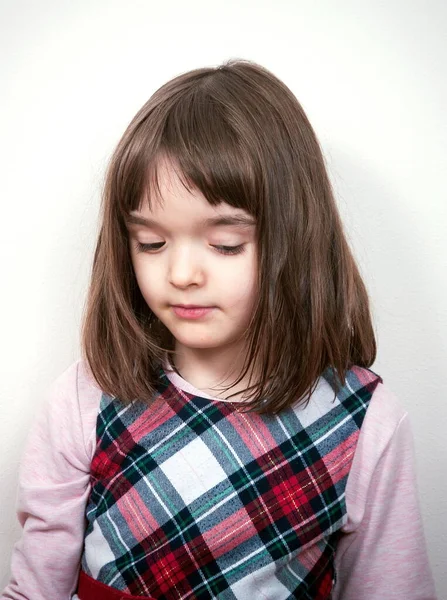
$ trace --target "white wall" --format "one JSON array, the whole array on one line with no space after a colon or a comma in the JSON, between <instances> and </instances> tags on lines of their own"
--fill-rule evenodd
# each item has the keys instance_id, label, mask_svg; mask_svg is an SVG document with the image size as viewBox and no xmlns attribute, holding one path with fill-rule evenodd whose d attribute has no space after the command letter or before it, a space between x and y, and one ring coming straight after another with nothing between
<instances>
[{"instance_id":1,"label":"white wall","mask_svg":"<svg viewBox=\"0 0 447 600\"><path fill-rule=\"evenodd\" d=\"M7 581L11 548L19 533L14 514L18 462L27 432L52 380L78 356L78 328L93 246L100 190L106 160L131 117L157 87L180 72L201 66L217 64L230 57L250 58L268 67L290 86L302 103L323 143L347 228L371 293L379 343L378 359L374 367L404 403L411 415L416 444L421 501L429 550L440 598L447 598L447 460L446 456L447 396L446 371L447 321L446 246L447 104L447 7L444 0L335 1L269 0L163 2L100 0L2 1L0 5L1 133L1 287L0 468L0 589Z\"/></svg>"}]
</instances>

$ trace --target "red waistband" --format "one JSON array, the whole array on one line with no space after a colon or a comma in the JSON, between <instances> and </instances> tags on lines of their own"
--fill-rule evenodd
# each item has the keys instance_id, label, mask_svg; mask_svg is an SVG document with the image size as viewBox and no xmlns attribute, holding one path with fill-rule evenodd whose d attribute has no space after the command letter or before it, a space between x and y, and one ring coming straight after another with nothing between
<instances>
[{"instance_id":1,"label":"red waistband","mask_svg":"<svg viewBox=\"0 0 447 600\"><path fill-rule=\"evenodd\" d=\"M133 596L120 591L95 580L82 571L80 573L77 594L80 600L154 600L153 597L145 596Z\"/></svg>"}]
</instances>

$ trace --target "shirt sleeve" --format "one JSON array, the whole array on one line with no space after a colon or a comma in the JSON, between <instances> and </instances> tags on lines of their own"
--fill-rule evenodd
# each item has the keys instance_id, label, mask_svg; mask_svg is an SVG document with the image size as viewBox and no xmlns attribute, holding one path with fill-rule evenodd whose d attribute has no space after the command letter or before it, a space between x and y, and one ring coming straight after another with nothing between
<instances>
[{"instance_id":1,"label":"shirt sleeve","mask_svg":"<svg viewBox=\"0 0 447 600\"><path fill-rule=\"evenodd\" d=\"M337 548L335 562L337 577L333 600L437 600L434 585L428 560L417 491L413 439L408 416L393 395L382 384L374 394L361 431L346 491L348 520Z\"/></svg>"},{"instance_id":2,"label":"shirt sleeve","mask_svg":"<svg viewBox=\"0 0 447 600\"><path fill-rule=\"evenodd\" d=\"M17 515L22 528L22 536L14 547L11 562L11 578L0 600L69 600L76 589L85 528L85 509L90 489L89 480L90 465L95 441L95 423L101 392L90 384L83 374L82 362L78 362L71 366L51 387L49 395L30 432L21 463L19 481Z\"/></svg>"}]
</instances>

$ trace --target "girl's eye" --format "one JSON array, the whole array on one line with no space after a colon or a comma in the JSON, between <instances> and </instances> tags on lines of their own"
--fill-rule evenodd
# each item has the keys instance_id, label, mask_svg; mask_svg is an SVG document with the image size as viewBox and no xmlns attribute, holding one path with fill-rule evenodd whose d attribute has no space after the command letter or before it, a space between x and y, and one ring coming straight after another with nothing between
<instances>
[{"instance_id":1,"label":"girl's eye","mask_svg":"<svg viewBox=\"0 0 447 600\"><path fill-rule=\"evenodd\" d=\"M219 253L227 255L235 255L239 254L243 252L245 248L244 244L240 244L240 245L235 246L215 245L213 246Z\"/></svg>"},{"instance_id":2,"label":"girl's eye","mask_svg":"<svg viewBox=\"0 0 447 600\"><path fill-rule=\"evenodd\" d=\"M245 248L244 243L236 246L216 245L211 246L217 251L222 254L227 255L235 255L239 254L243 252ZM162 248L165 244L165 242L145 243L137 242L137 251L140 252L152 253L156 252Z\"/></svg>"},{"instance_id":3,"label":"girl's eye","mask_svg":"<svg viewBox=\"0 0 447 600\"><path fill-rule=\"evenodd\" d=\"M154 252L160 249L164 246L165 242L149 243L143 243L137 242L137 251L140 252Z\"/></svg>"}]
</instances>

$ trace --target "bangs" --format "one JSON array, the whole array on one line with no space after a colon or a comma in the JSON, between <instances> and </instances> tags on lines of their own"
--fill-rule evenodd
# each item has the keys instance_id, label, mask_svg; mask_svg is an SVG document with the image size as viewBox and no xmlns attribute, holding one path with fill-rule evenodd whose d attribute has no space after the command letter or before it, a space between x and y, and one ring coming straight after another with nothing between
<instances>
[{"instance_id":1,"label":"bangs","mask_svg":"<svg viewBox=\"0 0 447 600\"><path fill-rule=\"evenodd\" d=\"M156 108L150 112L128 139L128 145L124 153L125 176L120 178L122 183L117 200L123 217L133 210L140 210L143 203L148 203L150 208L153 201L162 201L158 174L161 162L168 161L187 190L198 189L211 205L217 205L223 201L236 208L242 209L256 217L259 212L261 199L259 184L262 179L255 168L261 162L256 153L256 144L250 144L250 134L238 130L235 121L242 121L227 102L221 101L208 91L205 85L199 85L178 97L166 107L162 116Z\"/></svg>"}]
</instances>

